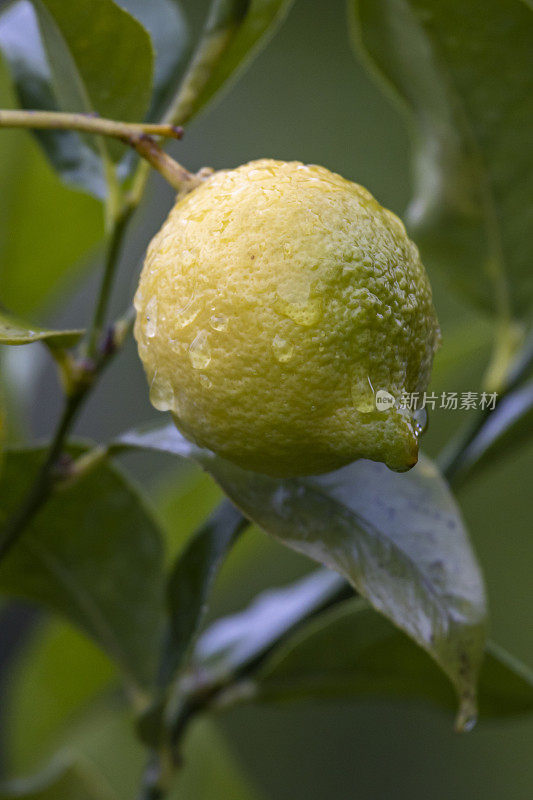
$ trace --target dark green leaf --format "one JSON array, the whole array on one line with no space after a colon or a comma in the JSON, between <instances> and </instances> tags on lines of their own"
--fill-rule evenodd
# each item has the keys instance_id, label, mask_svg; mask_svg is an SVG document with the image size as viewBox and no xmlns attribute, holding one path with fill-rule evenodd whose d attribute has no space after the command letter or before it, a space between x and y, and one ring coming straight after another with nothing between
<instances>
[{"instance_id":1,"label":"dark green leaf","mask_svg":"<svg viewBox=\"0 0 533 800\"><path fill-rule=\"evenodd\" d=\"M0 49L9 65L20 105L25 109L42 110L58 110L51 74L42 43L34 11L30 4L17 1L0 19ZM106 188L100 159L85 143L77 133L69 131L35 131L35 135L54 167L67 183L84 190L100 199L105 196Z\"/></svg>"},{"instance_id":2,"label":"dark green leaf","mask_svg":"<svg viewBox=\"0 0 533 800\"><path fill-rule=\"evenodd\" d=\"M339 471L315 477L280 480L248 472L189 443L170 424L155 431L129 434L121 439L121 446L151 447L197 460L217 481L232 500L252 520L285 545L340 573L375 607L431 654L454 683L460 699L459 727L467 726L475 715L475 684L483 650L486 607L482 577L453 497L436 467L424 456L409 473L400 474L390 471L382 464L360 460Z\"/></svg>"},{"instance_id":3,"label":"dark green leaf","mask_svg":"<svg viewBox=\"0 0 533 800\"><path fill-rule=\"evenodd\" d=\"M530 233L533 217L530 190L533 174L533 71L530 64L533 45L533 15L530 4L519 0L349 0L356 49L407 108L414 122L415 193L408 216L427 263L440 265L453 279L458 288L476 302L502 313L521 314L530 307L533 296L533 242Z\"/></svg>"},{"instance_id":4,"label":"dark green leaf","mask_svg":"<svg viewBox=\"0 0 533 800\"><path fill-rule=\"evenodd\" d=\"M198 633L207 609L207 600L225 556L248 522L228 501L222 503L207 522L194 534L178 557L171 571L167 587L167 604L170 616L170 620L166 646L161 666L160 679L164 685L172 679L183 662Z\"/></svg>"},{"instance_id":5,"label":"dark green leaf","mask_svg":"<svg viewBox=\"0 0 533 800\"><path fill-rule=\"evenodd\" d=\"M490 415L481 430L466 450L461 461L460 472L475 472L499 460L511 451L527 444L533 433L533 380L505 396Z\"/></svg>"},{"instance_id":6,"label":"dark green leaf","mask_svg":"<svg viewBox=\"0 0 533 800\"><path fill-rule=\"evenodd\" d=\"M84 330L52 330L35 326L4 313L0 309L0 344L9 345L17 345L30 344L37 341L44 341L53 346L68 348L76 344L84 333Z\"/></svg>"},{"instance_id":7,"label":"dark green leaf","mask_svg":"<svg viewBox=\"0 0 533 800\"><path fill-rule=\"evenodd\" d=\"M351 591L344 580L333 571L319 570L287 587L270 590L258 596L247 610L214 622L201 637L196 648L194 659L197 664L208 668L223 680L240 674L260 659L303 622L339 598L349 595Z\"/></svg>"},{"instance_id":8,"label":"dark green leaf","mask_svg":"<svg viewBox=\"0 0 533 800\"><path fill-rule=\"evenodd\" d=\"M174 108L173 119L180 124L184 124L209 102L231 79L236 77L267 42L286 15L293 0L214 0L204 32L181 86Z\"/></svg>"},{"instance_id":9,"label":"dark green leaf","mask_svg":"<svg viewBox=\"0 0 533 800\"><path fill-rule=\"evenodd\" d=\"M173 0L117 0L118 4L139 20L149 33L151 37L155 53L154 78L154 89L149 117L155 119L159 118L163 107L174 93L176 89L180 74L180 68L185 55L188 41L188 31L186 21L180 6Z\"/></svg>"},{"instance_id":10,"label":"dark green leaf","mask_svg":"<svg viewBox=\"0 0 533 800\"><path fill-rule=\"evenodd\" d=\"M163 559L159 530L138 494L113 465L103 464L69 487L57 492L30 524L17 544L0 565L0 592L33 600L64 615L91 635L119 665L132 686L146 683L153 678L162 622ZM7 454L0 484L0 528L25 498L43 458L43 450L12 451Z\"/></svg>"},{"instance_id":11,"label":"dark green leaf","mask_svg":"<svg viewBox=\"0 0 533 800\"><path fill-rule=\"evenodd\" d=\"M260 700L277 702L286 700L379 697L411 697L422 698L453 710L454 697L452 688L434 662L405 635L369 608L365 601L355 600L344 603L309 623L272 654L256 676L256 697ZM481 717L501 717L533 711L533 672L514 660L498 647L489 643L480 673L478 696Z\"/></svg>"}]
</instances>

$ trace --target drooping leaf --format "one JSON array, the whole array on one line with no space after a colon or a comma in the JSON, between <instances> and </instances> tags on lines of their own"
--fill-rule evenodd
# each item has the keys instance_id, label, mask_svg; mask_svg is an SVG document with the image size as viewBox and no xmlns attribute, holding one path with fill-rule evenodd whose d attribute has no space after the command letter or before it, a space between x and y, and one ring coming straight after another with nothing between
<instances>
[{"instance_id":1,"label":"drooping leaf","mask_svg":"<svg viewBox=\"0 0 533 800\"><path fill-rule=\"evenodd\" d=\"M248 521L227 501L222 503L210 518L193 536L177 558L169 577L167 585L167 605L169 612L169 629L159 677L161 682L165 684L172 680L190 649L199 630L206 612L208 598L224 557L241 532L247 527Z\"/></svg>"},{"instance_id":2,"label":"drooping leaf","mask_svg":"<svg viewBox=\"0 0 533 800\"><path fill-rule=\"evenodd\" d=\"M63 615L90 634L120 667L133 689L153 679L162 623L163 558L159 530L139 495L115 467L103 464L69 487L56 493L38 514L0 565L0 592L40 603ZM8 452L0 484L0 536L5 523L24 500L42 462L43 450L24 450Z\"/></svg>"},{"instance_id":3,"label":"drooping leaf","mask_svg":"<svg viewBox=\"0 0 533 800\"><path fill-rule=\"evenodd\" d=\"M259 595L245 611L215 621L199 639L194 656L195 663L203 668L207 668L222 679L238 675L262 658L292 631L305 621L337 599L347 596L352 593L345 581L333 571L319 570L289 586L270 590Z\"/></svg>"},{"instance_id":4,"label":"drooping leaf","mask_svg":"<svg viewBox=\"0 0 533 800\"><path fill-rule=\"evenodd\" d=\"M274 702L290 700L377 697L420 698L452 710L455 704L453 689L435 663L404 634L372 610L364 600L356 599L341 604L308 623L273 652L254 677L256 700ZM533 712L533 673L495 645L488 643L480 674L478 696L481 717L502 717Z\"/></svg>"},{"instance_id":5,"label":"drooping leaf","mask_svg":"<svg viewBox=\"0 0 533 800\"><path fill-rule=\"evenodd\" d=\"M0 17L0 50L9 66L19 103L24 109L51 111L59 110L50 70L42 42L34 10L29 0L19 0ZM86 191L101 200L105 195L106 189L101 160L76 132L68 131L37 131L34 134L54 167L66 183Z\"/></svg>"},{"instance_id":6,"label":"drooping leaf","mask_svg":"<svg viewBox=\"0 0 533 800\"><path fill-rule=\"evenodd\" d=\"M180 124L184 124L203 108L231 79L235 79L273 34L288 12L293 0L213 0L204 32L184 78L173 111L173 120Z\"/></svg>"},{"instance_id":7,"label":"drooping leaf","mask_svg":"<svg viewBox=\"0 0 533 800\"><path fill-rule=\"evenodd\" d=\"M133 16L137 18L150 34L155 52L154 75L154 89L149 117L157 121L164 106L176 89L179 79L188 41L188 30L186 20L179 4L174 0L119 0L115 1Z\"/></svg>"},{"instance_id":8,"label":"drooping leaf","mask_svg":"<svg viewBox=\"0 0 533 800\"><path fill-rule=\"evenodd\" d=\"M44 341L52 346L57 346L66 348L71 347L77 343L83 334L84 330L54 330L33 326L29 323L12 316L4 313L0 309L0 344L9 345L17 345L30 344L37 341Z\"/></svg>"},{"instance_id":9,"label":"drooping leaf","mask_svg":"<svg viewBox=\"0 0 533 800\"><path fill-rule=\"evenodd\" d=\"M521 315L530 308L533 297L533 245L529 233L533 220L533 208L529 198L533 169L533 73L530 62L533 45L533 12L530 4L521 0L473 0L461 3L454 0L348 0L356 50L402 102L414 122L415 191L409 212L410 223L427 263L440 265L452 278L457 288L475 301L502 314Z\"/></svg>"},{"instance_id":10,"label":"drooping leaf","mask_svg":"<svg viewBox=\"0 0 533 800\"><path fill-rule=\"evenodd\" d=\"M338 471L324 475L282 480L246 471L188 442L170 423L155 429L128 433L117 442L117 447L152 448L194 459L215 478L230 498L252 520L285 545L338 572L377 609L430 653L454 683L460 700L458 727L467 727L475 716L475 687L484 645L486 605L483 581L457 506L449 489L437 469L427 457L421 457L416 467L404 474L393 473L380 463L360 460Z\"/></svg>"}]
</instances>

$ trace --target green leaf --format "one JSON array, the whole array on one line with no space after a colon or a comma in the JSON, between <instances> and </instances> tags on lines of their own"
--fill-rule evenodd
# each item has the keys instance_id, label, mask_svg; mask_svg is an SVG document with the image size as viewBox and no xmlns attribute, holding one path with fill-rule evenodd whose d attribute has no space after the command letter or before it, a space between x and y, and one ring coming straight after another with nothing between
<instances>
[{"instance_id":1,"label":"green leaf","mask_svg":"<svg viewBox=\"0 0 533 800\"><path fill-rule=\"evenodd\" d=\"M481 430L466 450L461 460L460 473L476 473L492 463L499 461L510 453L527 444L533 433L533 380L505 396L491 413Z\"/></svg>"},{"instance_id":2,"label":"green leaf","mask_svg":"<svg viewBox=\"0 0 533 800\"><path fill-rule=\"evenodd\" d=\"M533 241L529 234L533 219L530 190L533 173L533 74L530 57L533 46L533 16L530 4L519 0L348 0L356 50L406 108L412 120L415 190L409 213L410 224L428 264L442 267L460 290L475 302L495 310L501 315L521 315L530 308L533 297Z\"/></svg>"},{"instance_id":3,"label":"green leaf","mask_svg":"<svg viewBox=\"0 0 533 800\"><path fill-rule=\"evenodd\" d=\"M169 683L175 676L191 647L205 617L209 595L224 558L240 534L248 526L248 521L228 502L223 502L211 517L192 537L176 560L170 574L167 586L167 605L170 617L168 635L160 672L160 679L163 684Z\"/></svg>"},{"instance_id":4,"label":"green leaf","mask_svg":"<svg viewBox=\"0 0 533 800\"><path fill-rule=\"evenodd\" d=\"M41 621L9 665L9 688L4 706L5 717L6 759L10 772L22 774L41 768L44 759L50 760L65 740L65 732L100 698L118 683L117 671L113 663L89 638L64 621L56 618L50 621Z\"/></svg>"},{"instance_id":5,"label":"green leaf","mask_svg":"<svg viewBox=\"0 0 533 800\"><path fill-rule=\"evenodd\" d=\"M345 581L336 573L326 570L318 570L289 586L270 590L259 595L245 611L215 621L199 639L194 656L194 662L202 668L207 668L223 681L231 677L242 675L262 659L304 621L338 600L350 595L351 591Z\"/></svg>"},{"instance_id":6,"label":"green leaf","mask_svg":"<svg viewBox=\"0 0 533 800\"><path fill-rule=\"evenodd\" d=\"M255 687L254 699L270 702L280 702L290 700L377 697L408 697L424 699L448 709L454 710L454 697L452 688L434 662L405 635L369 608L365 601L358 599L343 603L309 623L275 651L254 677ZM478 696L481 717L504 717L533 711L533 672L517 662L495 645L489 643L480 673Z\"/></svg>"},{"instance_id":7,"label":"green leaf","mask_svg":"<svg viewBox=\"0 0 533 800\"><path fill-rule=\"evenodd\" d=\"M154 79L154 88L149 118L157 120L161 115L163 108L176 90L188 42L188 31L186 20L179 4L173 0L151 0L147 4L146 0L116 0L121 7L137 18L150 34L155 52Z\"/></svg>"},{"instance_id":8,"label":"green leaf","mask_svg":"<svg viewBox=\"0 0 533 800\"><path fill-rule=\"evenodd\" d=\"M35 0L38 13L43 5L55 24L68 49L68 53L78 74L69 76L55 72L54 77L60 97L64 91L64 98L69 103L77 101L78 107L70 107L70 111L94 111L102 116L123 121L139 121L143 119L150 101L153 70L153 51L149 35L140 23L112 0L79 0L74 4L60 0ZM51 40L47 29L44 33L48 56L52 65L57 54L50 51Z\"/></svg>"},{"instance_id":9,"label":"green leaf","mask_svg":"<svg viewBox=\"0 0 533 800\"><path fill-rule=\"evenodd\" d=\"M81 330L52 330L36 326L5 313L0 310L0 344L9 345L19 345L30 344L37 341L44 341L51 346L67 348L74 346L79 340L85 331Z\"/></svg>"},{"instance_id":10,"label":"green leaf","mask_svg":"<svg viewBox=\"0 0 533 800\"><path fill-rule=\"evenodd\" d=\"M24 109L52 111L59 109L45 52L42 43L34 10L28 2L17 2L0 17L0 49L10 68L19 103ZM101 161L77 133L70 131L35 131L34 134L54 167L66 183L86 191L100 200L106 195L106 188Z\"/></svg>"},{"instance_id":11,"label":"green leaf","mask_svg":"<svg viewBox=\"0 0 533 800\"><path fill-rule=\"evenodd\" d=\"M54 762L45 771L30 778L19 779L0 786L0 799L5 800L15 800L19 798L26 800L117 800L116 796L89 764L67 764L60 762Z\"/></svg>"},{"instance_id":12,"label":"green leaf","mask_svg":"<svg viewBox=\"0 0 533 800\"><path fill-rule=\"evenodd\" d=\"M78 277L88 253L104 235L101 204L92 198L67 189L53 172L31 137L26 132L2 130L0 136L2 155L0 162L0 194L2 198L2 213L0 217L0 297L3 304L19 314L26 314L49 301L52 295L65 287L68 278ZM0 61L0 106L11 107L13 103L4 66Z\"/></svg>"},{"instance_id":13,"label":"green leaf","mask_svg":"<svg viewBox=\"0 0 533 800\"><path fill-rule=\"evenodd\" d=\"M153 74L153 50L149 35L140 23L112 0L79 0L74 4L60 0L32 0L36 10L60 110L87 113L96 113L104 117L125 121L141 121L147 113L151 98ZM107 140L100 143L100 151L118 159L124 154L124 145ZM85 137L91 143L91 137Z\"/></svg>"},{"instance_id":14,"label":"green leaf","mask_svg":"<svg viewBox=\"0 0 533 800\"><path fill-rule=\"evenodd\" d=\"M77 482L56 493L30 524L17 544L0 565L0 591L40 603L65 616L92 636L120 667L133 690L153 679L162 623L163 556L159 530L140 497L121 472L111 465L103 464ZM44 450L8 452L0 484L0 534L4 523L24 500L43 460Z\"/></svg>"},{"instance_id":15,"label":"green leaf","mask_svg":"<svg viewBox=\"0 0 533 800\"><path fill-rule=\"evenodd\" d=\"M204 32L183 81L174 106L173 119L180 124L184 124L201 110L231 79L235 79L271 37L288 12L293 0L213 0Z\"/></svg>"},{"instance_id":16,"label":"green leaf","mask_svg":"<svg viewBox=\"0 0 533 800\"><path fill-rule=\"evenodd\" d=\"M285 545L340 573L376 608L429 652L454 683L460 700L458 727L468 727L475 716L475 685L483 651L486 605L482 578L458 509L452 495L437 469L427 457L421 457L417 466L407 473L393 473L382 464L360 460L339 471L315 477L280 480L246 471L191 444L171 424L152 431L133 432L121 438L119 446L147 447L175 453L195 460L214 477L235 504L252 520Z\"/></svg>"}]
</instances>

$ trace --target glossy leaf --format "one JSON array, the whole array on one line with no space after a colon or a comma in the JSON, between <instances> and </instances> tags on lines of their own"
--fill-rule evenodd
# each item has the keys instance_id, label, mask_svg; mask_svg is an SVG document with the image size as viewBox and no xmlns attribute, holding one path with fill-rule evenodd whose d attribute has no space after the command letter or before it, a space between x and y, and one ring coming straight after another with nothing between
<instances>
[{"instance_id":1,"label":"glossy leaf","mask_svg":"<svg viewBox=\"0 0 533 800\"><path fill-rule=\"evenodd\" d=\"M294 0L213 0L206 26L189 68L184 78L175 104L173 116L175 122L183 124L200 111L229 81L237 76L267 42L281 23Z\"/></svg>"},{"instance_id":2,"label":"glossy leaf","mask_svg":"<svg viewBox=\"0 0 533 800\"><path fill-rule=\"evenodd\" d=\"M176 89L188 43L188 31L186 21L180 6L175 0L120 0L116 0L119 5L140 21L150 35L153 43L155 60L154 67L154 88L149 118L158 119L165 104Z\"/></svg>"},{"instance_id":3,"label":"glossy leaf","mask_svg":"<svg viewBox=\"0 0 533 800\"><path fill-rule=\"evenodd\" d=\"M37 341L43 341L52 346L68 348L76 344L84 333L84 330L52 330L35 326L4 313L0 310L0 344L9 345L17 345L30 344Z\"/></svg>"},{"instance_id":4,"label":"glossy leaf","mask_svg":"<svg viewBox=\"0 0 533 800\"><path fill-rule=\"evenodd\" d=\"M270 590L259 595L245 611L215 621L200 638L194 654L194 661L223 679L240 674L264 656L290 633L302 623L337 599L352 594L346 582L335 573L327 570L319 570L289 586Z\"/></svg>"},{"instance_id":5,"label":"glossy leaf","mask_svg":"<svg viewBox=\"0 0 533 800\"><path fill-rule=\"evenodd\" d=\"M105 463L69 487L57 492L30 524L19 541L0 565L0 592L32 600L62 614L92 636L120 667L132 688L148 683L154 675L156 654L161 636L163 567L162 551L159 530L140 497L119 470ZM7 453L0 488L0 535L4 523L25 498L43 458L42 449Z\"/></svg>"},{"instance_id":6,"label":"glossy leaf","mask_svg":"<svg viewBox=\"0 0 533 800\"><path fill-rule=\"evenodd\" d=\"M9 65L18 100L22 108L36 110L59 110L49 66L43 46L34 9L28 0L19 0L0 17L0 50ZM34 131L35 135L51 163L67 184L75 186L101 199L105 196L106 188L101 161L96 154L77 133L70 131Z\"/></svg>"},{"instance_id":7,"label":"glossy leaf","mask_svg":"<svg viewBox=\"0 0 533 800\"><path fill-rule=\"evenodd\" d=\"M377 697L420 698L452 710L455 704L453 690L435 663L405 635L369 608L365 601L359 599L346 602L323 614L298 631L283 645L275 651L254 677L256 698L268 702L308 699L318 700L339 698L354 699L370 696ZM481 717L503 717L533 712L533 673L495 645L488 643L480 674L478 696Z\"/></svg>"},{"instance_id":8,"label":"glossy leaf","mask_svg":"<svg viewBox=\"0 0 533 800\"><path fill-rule=\"evenodd\" d=\"M211 474L237 506L263 529L287 546L340 573L375 607L431 654L454 683L460 699L459 727L467 726L475 715L475 684L483 650L486 609L483 581L457 506L446 484L430 460L422 456L416 467L404 474L393 473L382 464L361 460L335 472L315 477L280 480L246 471L191 444L170 424L151 431L131 432L121 438L120 446L146 447L174 453L196 460Z\"/></svg>"},{"instance_id":9,"label":"glossy leaf","mask_svg":"<svg viewBox=\"0 0 533 800\"><path fill-rule=\"evenodd\" d=\"M466 450L461 461L460 471L469 473L476 472L507 455L510 451L515 450L527 444L533 433L533 380L505 396L490 415L482 429Z\"/></svg>"},{"instance_id":10,"label":"glossy leaf","mask_svg":"<svg viewBox=\"0 0 533 800\"><path fill-rule=\"evenodd\" d=\"M160 679L163 685L171 681L182 664L193 643L205 616L209 595L224 558L248 522L228 501L222 503L210 518L192 537L176 560L170 574L167 586L167 605L170 619L165 650L161 666Z\"/></svg>"},{"instance_id":11,"label":"glossy leaf","mask_svg":"<svg viewBox=\"0 0 533 800\"><path fill-rule=\"evenodd\" d=\"M501 313L522 314L530 308L533 297L533 244L529 233L533 219L529 195L533 169L533 74L530 57L533 46L533 15L531 5L523 0L473 0L461 3L454 0L348 0L356 50L406 108L414 124L415 193L409 212L411 226L428 265L439 264L452 278L457 288L477 303Z\"/></svg>"}]
</instances>

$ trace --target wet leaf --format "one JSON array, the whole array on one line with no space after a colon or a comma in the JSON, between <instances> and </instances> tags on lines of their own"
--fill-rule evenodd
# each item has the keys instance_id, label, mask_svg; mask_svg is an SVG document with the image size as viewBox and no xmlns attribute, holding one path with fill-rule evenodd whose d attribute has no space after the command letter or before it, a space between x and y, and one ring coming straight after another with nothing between
<instances>
[{"instance_id":1,"label":"wet leaf","mask_svg":"<svg viewBox=\"0 0 533 800\"><path fill-rule=\"evenodd\" d=\"M320 569L287 587L273 589L260 594L248 608L241 612L215 621L200 638L193 658L197 664L207 668L223 680L232 676L237 676L263 658L301 624L339 598L349 596L351 592L345 581L334 572Z\"/></svg>"},{"instance_id":2,"label":"wet leaf","mask_svg":"<svg viewBox=\"0 0 533 800\"><path fill-rule=\"evenodd\" d=\"M400 631L372 610L365 601L359 599L346 602L323 614L300 629L280 647L276 649L254 677L256 697L259 701L276 702L308 699L319 700L340 698L355 699L367 697L420 698L451 710L456 706L453 689L433 660ZM489 641L480 673L478 694L481 718L513 716L533 712L533 672Z\"/></svg>"},{"instance_id":3,"label":"wet leaf","mask_svg":"<svg viewBox=\"0 0 533 800\"><path fill-rule=\"evenodd\" d=\"M52 330L32 325L0 311L0 344L9 345L17 345L30 344L37 341L43 341L51 346L55 346L67 348L74 346L79 340L85 331L81 330Z\"/></svg>"},{"instance_id":4,"label":"wet leaf","mask_svg":"<svg viewBox=\"0 0 533 800\"><path fill-rule=\"evenodd\" d=\"M473 0L461 3L454 0L348 0L356 51L399 101L412 119L415 190L409 213L410 224L427 264L441 266L464 295L499 314L524 315L533 300L533 243L529 233L533 219L533 209L529 198L533 167L533 72L530 65L533 42L533 14L530 4L517 0Z\"/></svg>"},{"instance_id":5,"label":"wet leaf","mask_svg":"<svg viewBox=\"0 0 533 800\"><path fill-rule=\"evenodd\" d=\"M484 645L486 606L483 581L457 506L449 489L433 463L425 456L409 473L395 474L382 464L361 460L335 472L313 477L282 480L246 471L191 444L170 424L156 429L127 433L116 446L152 448L194 459L214 477L230 498L253 521L285 545L338 572L379 611L408 634L433 657L454 683L460 700L458 727L469 727L475 717L475 687Z\"/></svg>"}]
</instances>

